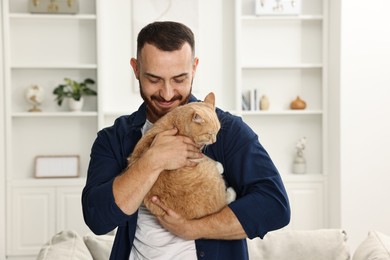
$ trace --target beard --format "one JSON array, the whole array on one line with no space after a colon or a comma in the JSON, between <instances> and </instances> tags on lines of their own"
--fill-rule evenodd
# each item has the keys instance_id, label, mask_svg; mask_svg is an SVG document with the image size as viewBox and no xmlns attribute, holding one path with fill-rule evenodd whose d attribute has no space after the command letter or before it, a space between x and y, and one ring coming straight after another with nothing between
<instances>
[{"instance_id":1,"label":"beard","mask_svg":"<svg viewBox=\"0 0 390 260\"><path fill-rule=\"evenodd\" d=\"M176 106L168 109L162 109L158 107L155 106L153 102L154 100L158 102L161 101L173 102L178 100L179 102L179 106L186 104L187 104L190 98L192 91L192 84L188 95L184 97L182 95L178 94L174 96L169 100L165 100L164 98L157 94L149 97L146 96L143 90L141 82L139 80L139 84L140 94L142 98L146 104L147 108L147 112L148 116L150 114L154 116L155 117L160 118L175 108L176 108Z\"/></svg>"}]
</instances>

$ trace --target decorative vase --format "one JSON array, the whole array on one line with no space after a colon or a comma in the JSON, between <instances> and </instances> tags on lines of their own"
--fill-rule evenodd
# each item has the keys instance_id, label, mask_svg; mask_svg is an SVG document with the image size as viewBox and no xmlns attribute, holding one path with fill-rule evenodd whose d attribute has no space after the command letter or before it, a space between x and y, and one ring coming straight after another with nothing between
<instances>
[{"instance_id":1,"label":"decorative vase","mask_svg":"<svg viewBox=\"0 0 390 260\"><path fill-rule=\"evenodd\" d=\"M74 112L78 112L81 111L84 103L84 98L82 97L81 96L80 100L76 100L72 98L70 98L68 99L68 103L70 111Z\"/></svg>"},{"instance_id":2,"label":"decorative vase","mask_svg":"<svg viewBox=\"0 0 390 260\"><path fill-rule=\"evenodd\" d=\"M294 160L293 165L293 170L292 168L293 173L299 174L303 174L306 173L306 162L305 158L301 155L298 154Z\"/></svg>"},{"instance_id":3,"label":"decorative vase","mask_svg":"<svg viewBox=\"0 0 390 260\"><path fill-rule=\"evenodd\" d=\"M269 108L269 100L267 96L263 95L260 100L260 110L268 110Z\"/></svg>"},{"instance_id":4,"label":"decorative vase","mask_svg":"<svg viewBox=\"0 0 390 260\"><path fill-rule=\"evenodd\" d=\"M306 102L302 100L298 95L295 100L291 102L290 107L292 109L305 109L306 107Z\"/></svg>"}]
</instances>

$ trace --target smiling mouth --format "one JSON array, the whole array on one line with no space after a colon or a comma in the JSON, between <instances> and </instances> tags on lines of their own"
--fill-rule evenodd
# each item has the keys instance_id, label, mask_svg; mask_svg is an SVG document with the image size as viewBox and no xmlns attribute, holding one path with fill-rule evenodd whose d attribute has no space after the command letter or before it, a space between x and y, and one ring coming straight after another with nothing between
<instances>
[{"instance_id":1,"label":"smiling mouth","mask_svg":"<svg viewBox=\"0 0 390 260\"><path fill-rule=\"evenodd\" d=\"M175 96L177 97L174 97L170 100L168 101L160 97L152 97L152 99L159 107L165 109L169 109L173 107L177 100L180 104L181 97L179 96Z\"/></svg>"},{"instance_id":2,"label":"smiling mouth","mask_svg":"<svg viewBox=\"0 0 390 260\"><path fill-rule=\"evenodd\" d=\"M156 101L160 107L167 108L173 107L172 106L175 102L175 100L171 101L162 101L156 100Z\"/></svg>"}]
</instances>

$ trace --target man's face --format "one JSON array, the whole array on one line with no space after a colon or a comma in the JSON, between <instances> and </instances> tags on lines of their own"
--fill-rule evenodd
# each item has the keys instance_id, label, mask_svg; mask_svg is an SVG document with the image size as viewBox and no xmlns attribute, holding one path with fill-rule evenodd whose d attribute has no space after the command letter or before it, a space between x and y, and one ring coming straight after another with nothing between
<instances>
[{"instance_id":1,"label":"man's face","mask_svg":"<svg viewBox=\"0 0 390 260\"><path fill-rule=\"evenodd\" d=\"M131 63L136 77L139 81L141 95L147 105L147 119L153 123L172 109L180 105L187 103L191 93L192 83L196 70L198 59L193 57L190 45L186 42L180 50L169 52L160 50L154 46L146 43L143 49L142 48L138 61L132 58Z\"/></svg>"}]
</instances>

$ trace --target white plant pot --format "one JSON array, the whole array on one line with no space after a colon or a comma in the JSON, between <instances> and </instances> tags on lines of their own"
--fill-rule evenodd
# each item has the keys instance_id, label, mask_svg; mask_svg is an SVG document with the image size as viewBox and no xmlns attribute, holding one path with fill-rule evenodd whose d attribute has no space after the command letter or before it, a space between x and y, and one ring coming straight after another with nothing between
<instances>
[{"instance_id":1,"label":"white plant pot","mask_svg":"<svg viewBox=\"0 0 390 260\"><path fill-rule=\"evenodd\" d=\"M84 103L84 99L82 96L79 101L72 99L74 98L69 98L68 101L68 103L70 111L74 112L78 112L81 111Z\"/></svg>"}]
</instances>

